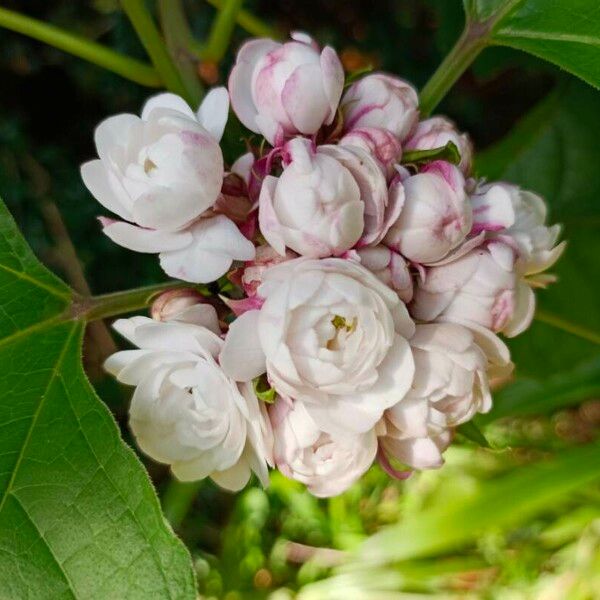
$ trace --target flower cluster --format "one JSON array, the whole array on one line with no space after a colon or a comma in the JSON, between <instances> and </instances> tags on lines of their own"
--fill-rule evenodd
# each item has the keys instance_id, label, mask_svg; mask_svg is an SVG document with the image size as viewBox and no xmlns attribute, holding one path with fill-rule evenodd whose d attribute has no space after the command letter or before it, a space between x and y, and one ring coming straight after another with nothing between
<instances>
[{"instance_id":1,"label":"flower cluster","mask_svg":"<svg viewBox=\"0 0 600 600\"><path fill-rule=\"evenodd\" d=\"M155 301L151 316L117 320L114 328L136 347L110 356L105 368L122 382L135 387L130 412L130 427L142 451L168 465L181 481L210 477L226 489L239 490L254 472L266 486L269 466L301 482L317 497L342 493L376 461L393 477L406 477L411 469L439 468L456 427L491 408L490 380L511 373L510 351L497 335L514 336L528 328L535 309L534 289L553 280L542 273L557 261L565 245L557 242L559 226L547 226L544 200L509 183L477 181L471 174L472 144L445 116L420 120L418 94L409 83L388 74L371 73L349 83L334 49L321 48L306 34L294 34L286 44L259 38L242 45L226 88L210 91L196 113L174 94L161 94L148 100L140 116L125 114L109 118L97 127L95 138L99 158L82 165L83 181L98 201L116 217L100 217L105 235L134 252L158 253L162 269L172 277L194 284L212 283L213 297L200 285L169 290ZM248 151L227 168L219 143L227 121L230 103L239 120L253 133L247 140Z\"/></svg>"}]
</instances>

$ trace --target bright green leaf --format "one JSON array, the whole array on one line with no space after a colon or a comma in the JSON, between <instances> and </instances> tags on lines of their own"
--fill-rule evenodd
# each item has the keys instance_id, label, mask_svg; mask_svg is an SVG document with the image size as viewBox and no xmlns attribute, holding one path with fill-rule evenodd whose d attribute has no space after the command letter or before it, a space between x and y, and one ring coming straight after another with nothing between
<instances>
[{"instance_id":1,"label":"bright green leaf","mask_svg":"<svg viewBox=\"0 0 600 600\"><path fill-rule=\"evenodd\" d=\"M456 145L452 142L449 142L442 147L424 150L407 150L402 153L402 164L423 164L438 160L443 160L455 164L459 164L461 159L459 151Z\"/></svg>"},{"instance_id":2,"label":"bright green leaf","mask_svg":"<svg viewBox=\"0 0 600 600\"><path fill-rule=\"evenodd\" d=\"M145 471L131 450L121 442L115 421L89 385L81 365L81 341L85 323L69 318L73 292L37 261L19 233L4 204L0 201L0 418L0 596L7 598L99 598L195 598L194 583L189 554L167 525Z\"/></svg>"},{"instance_id":3,"label":"bright green leaf","mask_svg":"<svg viewBox=\"0 0 600 600\"><path fill-rule=\"evenodd\" d=\"M485 35L488 44L503 45L525 51L551 62L576 75L596 87L600 87L600 13L597 0L465 0L465 10L470 20L478 24L475 26L483 31L490 27L490 33Z\"/></svg>"}]
</instances>

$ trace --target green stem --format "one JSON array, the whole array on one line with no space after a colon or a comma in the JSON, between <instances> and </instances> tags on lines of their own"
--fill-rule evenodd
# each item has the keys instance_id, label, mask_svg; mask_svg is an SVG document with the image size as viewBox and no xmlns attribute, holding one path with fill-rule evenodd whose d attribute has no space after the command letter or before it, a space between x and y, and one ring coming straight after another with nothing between
<instances>
[{"instance_id":1,"label":"green stem","mask_svg":"<svg viewBox=\"0 0 600 600\"><path fill-rule=\"evenodd\" d=\"M202 484L202 481L186 482L181 482L175 479L171 479L162 497L162 506L164 514L174 529L178 528L182 523L192 504Z\"/></svg>"},{"instance_id":2,"label":"green stem","mask_svg":"<svg viewBox=\"0 0 600 600\"><path fill-rule=\"evenodd\" d=\"M149 87L160 87L161 79L153 67L135 59L120 54L97 43L54 26L10 10L0 7L0 26L27 36L55 47L117 74L136 83Z\"/></svg>"},{"instance_id":3,"label":"green stem","mask_svg":"<svg viewBox=\"0 0 600 600\"><path fill-rule=\"evenodd\" d=\"M168 50L174 63L176 64L187 91L188 96L193 102L192 108L196 109L200 102L203 90L198 75L196 65L191 48L192 42L192 37L184 10L182 0L158 0L158 10L161 24Z\"/></svg>"},{"instance_id":4,"label":"green stem","mask_svg":"<svg viewBox=\"0 0 600 600\"><path fill-rule=\"evenodd\" d=\"M600 345L600 334L589 330L577 324L573 323L551 313L541 310L537 310L535 314L535 319L540 322L547 324L598 345Z\"/></svg>"},{"instance_id":5,"label":"green stem","mask_svg":"<svg viewBox=\"0 0 600 600\"><path fill-rule=\"evenodd\" d=\"M167 50L164 42L153 20L146 7L144 0L121 0L121 4L133 26L141 42L152 61L164 84L169 90L183 97L192 105L193 99L188 94L181 77Z\"/></svg>"},{"instance_id":6,"label":"green stem","mask_svg":"<svg viewBox=\"0 0 600 600\"><path fill-rule=\"evenodd\" d=\"M487 28L468 22L461 36L453 48L440 65L420 93L420 108L422 116L426 116L431 113L455 83L472 63L481 51L487 46Z\"/></svg>"},{"instance_id":7,"label":"green stem","mask_svg":"<svg viewBox=\"0 0 600 600\"><path fill-rule=\"evenodd\" d=\"M217 63L222 59L229 45L238 14L242 4L242 0L224 0L213 21L207 42L202 53L202 58L206 60L213 61Z\"/></svg>"},{"instance_id":8,"label":"green stem","mask_svg":"<svg viewBox=\"0 0 600 600\"><path fill-rule=\"evenodd\" d=\"M190 285L180 281L171 281L158 284L119 292L96 296L89 299L85 299L81 300L80 304L74 307L73 316L79 318L84 317L88 322L111 317L139 310L148 306L156 297L160 293L167 290Z\"/></svg>"},{"instance_id":9,"label":"green stem","mask_svg":"<svg viewBox=\"0 0 600 600\"><path fill-rule=\"evenodd\" d=\"M237 12L236 18L237 24L253 36L277 39L281 37L275 30L248 11L241 9ZM227 1L228 0L207 0L208 3L219 10L223 10Z\"/></svg>"}]
</instances>

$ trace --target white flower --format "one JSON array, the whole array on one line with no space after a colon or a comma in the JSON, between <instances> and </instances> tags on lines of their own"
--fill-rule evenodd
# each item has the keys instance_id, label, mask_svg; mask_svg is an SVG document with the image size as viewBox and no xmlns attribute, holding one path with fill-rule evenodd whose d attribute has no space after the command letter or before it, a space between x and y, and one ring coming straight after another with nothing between
<instances>
[{"instance_id":1,"label":"white flower","mask_svg":"<svg viewBox=\"0 0 600 600\"><path fill-rule=\"evenodd\" d=\"M373 127L390 130L401 142L410 135L417 123L419 114L418 107L419 102L417 93L411 85L401 79L381 73L374 73L366 76L351 85L344 94L341 103L341 107L344 118L344 130L348 132L358 128Z\"/></svg>"},{"instance_id":2,"label":"white flower","mask_svg":"<svg viewBox=\"0 0 600 600\"><path fill-rule=\"evenodd\" d=\"M140 448L154 460L170 465L174 476L183 481L197 480L209 476L225 489L241 490L253 470L265 486L268 482L267 464L271 464L272 435L264 405L257 400L250 383L237 383L226 375L215 360L224 344L214 326L217 317L207 304L204 309L204 324L194 324L178 321L158 322L145 317L116 320L114 328L139 349L116 352L106 361L105 368L121 382L136 387L130 407L130 426Z\"/></svg>"},{"instance_id":3,"label":"white flower","mask_svg":"<svg viewBox=\"0 0 600 600\"><path fill-rule=\"evenodd\" d=\"M359 186L349 170L338 161L327 154L314 149L310 141L303 138L295 138L285 145L286 166L280 177L267 176L263 183L259 204L259 224L261 232L269 244L283 256L287 247L302 255L312 257L322 257L341 254L352 247L361 237L364 226L363 213L364 207L361 201Z\"/></svg>"},{"instance_id":4,"label":"white flower","mask_svg":"<svg viewBox=\"0 0 600 600\"><path fill-rule=\"evenodd\" d=\"M255 39L245 43L239 51L229 79L229 90L234 111L242 123L250 130L261 134L273 145L280 145L286 136L298 133L309 135L317 132L323 124L330 124L335 117L344 84L343 68L335 51L329 45L320 52L318 46L308 35L301 33L292 33L292 41L282 44L269 39Z\"/></svg>"},{"instance_id":5,"label":"white flower","mask_svg":"<svg viewBox=\"0 0 600 600\"><path fill-rule=\"evenodd\" d=\"M403 463L418 469L440 467L443 461L441 454L451 440L450 429L468 421L477 413L485 413L491 409L492 399L487 375L510 372L512 366L508 349L498 337L484 328L476 327L473 331L461 325L446 323L417 324L415 335L410 340L415 363L415 376L410 390L404 399L386 411L383 423L379 426L380 442L384 451Z\"/></svg>"},{"instance_id":6,"label":"white flower","mask_svg":"<svg viewBox=\"0 0 600 600\"><path fill-rule=\"evenodd\" d=\"M356 146L324 145L318 147L317 153L328 154L349 170L359 187L361 201L364 205L364 230L359 242L359 246L374 245L381 241L391 225L398 217L402 208L403 199L394 194L388 194L386 178L381 167L373 157L365 150Z\"/></svg>"},{"instance_id":7,"label":"white flower","mask_svg":"<svg viewBox=\"0 0 600 600\"><path fill-rule=\"evenodd\" d=\"M459 166L463 174L467 175L471 169L473 150L472 144L467 134L459 132L456 128L455 124L448 118L441 116L436 116L419 122L411 137L404 143L404 150L429 150L443 147L450 142L454 143L457 148L461 158Z\"/></svg>"},{"instance_id":8,"label":"white flower","mask_svg":"<svg viewBox=\"0 0 600 600\"><path fill-rule=\"evenodd\" d=\"M268 409L274 433L274 460L277 467L286 477L294 479L306 485L309 491L317 497L330 497L343 493L366 472L373 462L377 451L377 438L373 429L364 433L333 436L320 430L301 401L288 401L280 398Z\"/></svg>"},{"instance_id":9,"label":"white flower","mask_svg":"<svg viewBox=\"0 0 600 600\"><path fill-rule=\"evenodd\" d=\"M118 244L137 252L160 253L161 265L169 275L193 282L210 282L225 273L233 259L246 260L254 255L253 246L226 217L203 218L218 199L223 181L223 157L218 143L226 123L228 108L228 95L223 87L208 93L196 115L180 97L166 93L151 98L144 106L141 118L131 114L122 114L106 119L96 128L95 141L99 158L82 165L81 172L84 183L99 202L123 220L100 218L105 234ZM214 238L220 239L219 244L213 247Z\"/></svg>"},{"instance_id":10,"label":"white flower","mask_svg":"<svg viewBox=\"0 0 600 600\"><path fill-rule=\"evenodd\" d=\"M383 245L379 245L372 247L367 247L357 250L357 254L362 265L377 276L380 280L397 292L401 300L406 303L411 301L413 294L413 283L407 262L400 254Z\"/></svg>"},{"instance_id":11,"label":"white flower","mask_svg":"<svg viewBox=\"0 0 600 600\"><path fill-rule=\"evenodd\" d=\"M339 146L353 146L361 148L369 153L377 162L381 167L388 178L392 177L396 172L394 168L395 164L399 161L402 153L402 147L400 142L396 136L392 134L389 130L377 127L362 127L360 128L355 128L347 132L339 141Z\"/></svg>"},{"instance_id":12,"label":"white flower","mask_svg":"<svg viewBox=\"0 0 600 600\"><path fill-rule=\"evenodd\" d=\"M401 181L391 185L402 186L404 195L404 205L398 219L390 228L384 239L384 243L412 261L418 263L433 263L442 259L452 250L461 244L471 229L472 221L471 207L467 200L464 187L465 183L462 174L455 166L443 161L435 161L413 176L402 176Z\"/></svg>"},{"instance_id":13,"label":"white flower","mask_svg":"<svg viewBox=\"0 0 600 600\"><path fill-rule=\"evenodd\" d=\"M474 229L488 231L488 238L495 238L513 247L517 254L516 270L523 276L535 275L551 267L558 260L565 248L566 242L557 243L561 229L560 225L546 226L547 207L543 199L534 193L522 190L517 186L501 182L479 185L471 197L474 219Z\"/></svg>"},{"instance_id":14,"label":"white flower","mask_svg":"<svg viewBox=\"0 0 600 600\"><path fill-rule=\"evenodd\" d=\"M418 281L410 312L415 318L426 321L443 320L467 324L477 324L496 332L500 332L512 337L522 332L530 325L535 309L535 297L530 287L525 282L520 281L515 269L515 253L511 247L500 242L489 242L450 262L426 269L424 281Z\"/></svg>"},{"instance_id":15,"label":"white flower","mask_svg":"<svg viewBox=\"0 0 600 600\"><path fill-rule=\"evenodd\" d=\"M410 387L414 370L414 365L407 339L413 335L414 325L398 295L355 261L334 258L318 260L299 258L276 265L265 272L258 292L265 300L261 309L247 312L232 323L219 360L225 371L238 380L247 381L266 371L269 380L278 393L286 397L301 398L320 429L332 434L342 431L365 432L375 424L385 410L401 399Z\"/></svg>"}]
</instances>

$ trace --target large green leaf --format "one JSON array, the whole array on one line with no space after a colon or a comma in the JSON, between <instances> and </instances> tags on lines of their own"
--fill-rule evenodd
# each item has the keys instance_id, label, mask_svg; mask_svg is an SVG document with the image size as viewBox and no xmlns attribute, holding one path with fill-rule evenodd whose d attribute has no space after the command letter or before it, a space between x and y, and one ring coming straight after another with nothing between
<instances>
[{"instance_id":1,"label":"large green leaf","mask_svg":"<svg viewBox=\"0 0 600 600\"><path fill-rule=\"evenodd\" d=\"M525 51L556 64L586 81L596 87L600 87L600 6L596 0L464 0L465 10L470 21L476 24L471 30L483 34L489 44L504 45Z\"/></svg>"},{"instance_id":2,"label":"large green leaf","mask_svg":"<svg viewBox=\"0 0 600 600\"><path fill-rule=\"evenodd\" d=\"M600 96L589 87L572 80L562 85L520 122L504 140L478 157L477 172L492 179L504 179L540 193L550 205L550 220L564 223L568 246L564 255L552 270L558 277L558 281L547 289L538 291L538 317L530 330L510 342L519 375L545 377L571 369L600 353L600 261L600 157L600 123L597 116L600 112Z\"/></svg>"},{"instance_id":3,"label":"large green leaf","mask_svg":"<svg viewBox=\"0 0 600 600\"><path fill-rule=\"evenodd\" d=\"M120 440L115 421L89 385L81 365L81 340L85 324L71 317L72 291L38 262L19 233L4 204L0 201L0 420L0 598L79 598L83 599L132 598L195 598L190 556L164 520L156 497L145 471L131 450Z\"/></svg>"}]
</instances>

